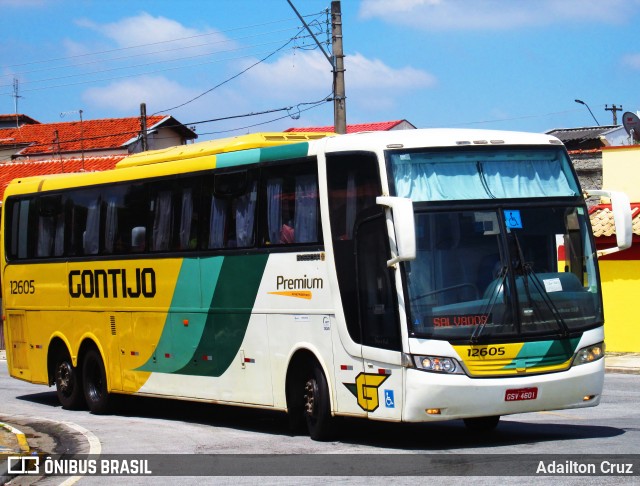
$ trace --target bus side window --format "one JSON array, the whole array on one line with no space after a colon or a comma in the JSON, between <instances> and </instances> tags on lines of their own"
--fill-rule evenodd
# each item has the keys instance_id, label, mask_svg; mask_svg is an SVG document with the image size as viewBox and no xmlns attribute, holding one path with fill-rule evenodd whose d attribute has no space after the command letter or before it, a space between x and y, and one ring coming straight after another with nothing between
<instances>
[{"instance_id":1,"label":"bus side window","mask_svg":"<svg viewBox=\"0 0 640 486\"><path fill-rule=\"evenodd\" d=\"M205 205L209 212L206 241L208 241L207 248L212 249L250 247L254 245L256 204L257 200L257 182L252 172L248 171L221 173L214 174L213 183L207 185L212 188L205 199Z\"/></svg>"},{"instance_id":2,"label":"bus side window","mask_svg":"<svg viewBox=\"0 0 640 486\"><path fill-rule=\"evenodd\" d=\"M53 196L42 196L38 198L38 214L36 252L36 257L44 257L61 256L64 251L64 238L65 222L61 195Z\"/></svg>"},{"instance_id":3,"label":"bus side window","mask_svg":"<svg viewBox=\"0 0 640 486\"><path fill-rule=\"evenodd\" d=\"M321 242L318 192L317 171L316 164L302 164L298 163L281 165L267 169L263 172L263 198L266 198L266 204L262 203L264 221L266 222L261 239L263 245L278 245L316 243Z\"/></svg>"},{"instance_id":4,"label":"bus side window","mask_svg":"<svg viewBox=\"0 0 640 486\"><path fill-rule=\"evenodd\" d=\"M70 255L93 255L98 254L100 247L101 211L101 198L99 189L83 189L70 192L70 226L71 230L68 250Z\"/></svg>"},{"instance_id":5,"label":"bus side window","mask_svg":"<svg viewBox=\"0 0 640 486\"><path fill-rule=\"evenodd\" d=\"M25 259L31 257L34 251L29 241L29 236L35 234L37 227L35 213L35 200L26 198L19 200L10 200L7 208L6 215L8 219L5 229L8 229L7 242L9 246L8 256L13 259Z\"/></svg>"},{"instance_id":6,"label":"bus side window","mask_svg":"<svg viewBox=\"0 0 640 486\"><path fill-rule=\"evenodd\" d=\"M152 226L150 246L151 251L169 251L173 250L182 251L196 249L198 240L198 210L199 178L181 178L163 183L154 188L150 203Z\"/></svg>"},{"instance_id":7,"label":"bus side window","mask_svg":"<svg viewBox=\"0 0 640 486\"><path fill-rule=\"evenodd\" d=\"M236 241L234 246L241 247L246 247L253 246L254 240L255 216L257 193L257 182L254 180L249 183L246 192L234 200L235 212L232 216L235 216L235 229Z\"/></svg>"},{"instance_id":8,"label":"bus side window","mask_svg":"<svg viewBox=\"0 0 640 486\"><path fill-rule=\"evenodd\" d=\"M189 250L196 249L198 244L198 209L196 203L198 199L194 194L195 190L191 187L183 187L176 202L179 206L178 211L178 222L176 227L177 233L177 242L176 249L181 250Z\"/></svg>"},{"instance_id":9,"label":"bus side window","mask_svg":"<svg viewBox=\"0 0 640 486\"><path fill-rule=\"evenodd\" d=\"M172 192L169 190L160 190L155 196L152 207L153 215L153 227L151 243L151 251L166 251L170 249L170 242L173 223Z\"/></svg>"}]
</instances>

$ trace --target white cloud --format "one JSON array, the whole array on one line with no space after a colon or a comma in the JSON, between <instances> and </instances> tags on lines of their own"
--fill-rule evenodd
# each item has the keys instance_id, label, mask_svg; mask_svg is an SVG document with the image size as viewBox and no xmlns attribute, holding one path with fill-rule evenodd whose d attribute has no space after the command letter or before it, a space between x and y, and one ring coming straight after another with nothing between
<instances>
[{"instance_id":1,"label":"white cloud","mask_svg":"<svg viewBox=\"0 0 640 486\"><path fill-rule=\"evenodd\" d=\"M640 0L609 0L605 2L601 0L538 0L534 1L496 0L395 0L391 2L387 0L362 0L359 13L360 17L365 19L376 18L398 24L411 26L425 30L511 30L528 26L545 25L560 23L569 24L577 22L621 23L627 20L632 12L637 11L640 4Z\"/></svg>"},{"instance_id":2,"label":"white cloud","mask_svg":"<svg viewBox=\"0 0 640 486\"><path fill-rule=\"evenodd\" d=\"M313 93L325 92L330 93L332 84L331 67L324 56L318 52L307 53L303 52L285 55L273 62L262 62L248 71L241 77L244 88L265 97L280 99L291 99L295 97L304 97ZM244 62L243 68L250 66L254 61Z\"/></svg>"},{"instance_id":3,"label":"white cloud","mask_svg":"<svg viewBox=\"0 0 640 486\"><path fill-rule=\"evenodd\" d=\"M143 50L148 54L163 58L175 58L177 51L188 48L188 55L206 54L211 52L229 50L237 47L236 43L214 29L199 30L187 27L174 20L159 16L153 16L145 12L143 12L135 16L124 18L116 22L105 24L99 24L87 19L80 19L76 21L77 25L96 31L114 42L120 48L126 48L134 46L145 46ZM136 48L135 53L141 52L141 48Z\"/></svg>"},{"instance_id":4,"label":"white cloud","mask_svg":"<svg viewBox=\"0 0 640 486\"><path fill-rule=\"evenodd\" d=\"M309 53L300 53L284 56L272 63L263 63L248 71L243 81L244 88L262 96L291 101L313 101L310 97L327 94L332 91L332 78L331 67L322 53L315 52ZM408 90L418 90L433 87L436 83L436 78L426 71L411 67L393 68L379 59L370 59L357 53L345 57L345 81L347 96L352 92L360 92L373 97L378 93L394 93L399 94Z\"/></svg>"},{"instance_id":5,"label":"white cloud","mask_svg":"<svg viewBox=\"0 0 640 486\"><path fill-rule=\"evenodd\" d=\"M434 86L437 82L435 76L423 70L415 68L409 66L396 69L389 66L379 59L369 59L358 53L346 56L345 63L347 69L346 78L348 75L349 86L356 89L371 89L375 90L400 89L404 90L430 88Z\"/></svg>"},{"instance_id":6,"label":"white cloud","mask_svg":"<svg viewBox=\"0 0 640 486\"><path fill-rule=\"evenodd\" d=\"M82 100L90 106L100 109L108 109L129 114L139 112L139 105L143 102L147 104L148 110L165 109L183 102L199 94L195 90L186 88L175 82L160 76L143 76L115 82L103 87L90 88L83 93Z\"/></svg>"}]
</instances>

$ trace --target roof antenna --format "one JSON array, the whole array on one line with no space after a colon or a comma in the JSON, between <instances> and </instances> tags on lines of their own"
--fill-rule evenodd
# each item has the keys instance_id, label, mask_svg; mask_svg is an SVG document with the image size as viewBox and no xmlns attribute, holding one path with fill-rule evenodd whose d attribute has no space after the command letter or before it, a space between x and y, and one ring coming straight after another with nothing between
<instances>
[{"instance_id":1,"label":"roof antenna","mask_svg":"<svg viewBox=\"0 0 640 486\"><path fill-rule=\"evenodd\" d=\"M84 144L83 118L83 109L77 110L72 110L60 113L60 117L63 118L67 115L77 113L79 114L80 122L80 132L81 154L81 162L82 166L81 171L84 172L85 170Z\"/></svg>"}]
</instances>

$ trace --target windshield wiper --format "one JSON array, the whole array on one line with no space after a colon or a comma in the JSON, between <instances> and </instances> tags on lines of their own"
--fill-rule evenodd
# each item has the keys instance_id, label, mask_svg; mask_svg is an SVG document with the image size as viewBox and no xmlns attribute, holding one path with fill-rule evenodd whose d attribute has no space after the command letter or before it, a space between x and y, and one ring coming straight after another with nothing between
<instances>
[{"instance_id":1,"label":"windshield wiper","mask_svg":"<svg viewBox=\"0 0 640 486\"><path fill-rule=\"evenodd\" d=\"M549 309L550 309L554 317L565 337L570 335L570 330L553 301L549 296L544 286L529 264L524 264L525 275L525 279L530 275L536 289Z\"/></svg>"},{"instance_id":2,"label":"windshield wiper","mask_svg":"<svg viewBox=\"0 0 640 486\"><path fill-rule=\"evenodd\" d=\"M529 277L531 277L533 284L543 301L551 312L559 327L562 331L564 336L570 335L570 330L547 292L539 278L535 273L530 263L525 262L523 252L516 232L513 232L514 242L515 240L519 261L519 267L522 268L523 283L527 299L531 307L538 308L538 307L531 295L529 287ZM540 317L542 318L541 312Z\"/></svg>"},{"instance_id":3,"label":"windshield wiper","mask_svg":"<svg viewBox=\"0 0 640 486\"><path fill-rule=\"evenodd\" d=\"M505 282L508 272L508 268L506 265L501 267L498 277L499 279L492 290L490 297L482 310L480 314L485 317L484 321L474 329L469 341L474 344L477 343L484 330L487 323L500 294L500 292L504 287Z\"/></svg>"}]
</instances>

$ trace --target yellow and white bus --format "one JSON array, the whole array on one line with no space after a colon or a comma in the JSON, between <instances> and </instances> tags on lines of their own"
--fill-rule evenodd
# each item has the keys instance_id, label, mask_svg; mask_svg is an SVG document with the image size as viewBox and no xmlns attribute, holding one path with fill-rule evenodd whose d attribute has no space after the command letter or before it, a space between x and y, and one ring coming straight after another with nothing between
<instances>
[{"instance_id":1,"label":"yellow and white bus","mask_svg":"<svg viewBox=\"0 0 640 486\"><path fill-rule=\"evenodd\" d=\"M469 428L493 429L501 415L598 405L603 387L604 320L596 254L585 201L564 146L552 136L514 132L434 129L340 135L281 133L257 134L132 155L111 171L15 179L6 190L2 211L2 287L9 373L15 378L55 387L63 408L87 407L94 413L106 413L113 394L153 396L264 408L289 412L293 424L306 424L312 439L328 438L336 415L413 423L463 418ZM623 196L612 194L618 225L619 249L630 244L630 212Z\"/></svg>"}]
</instances>

